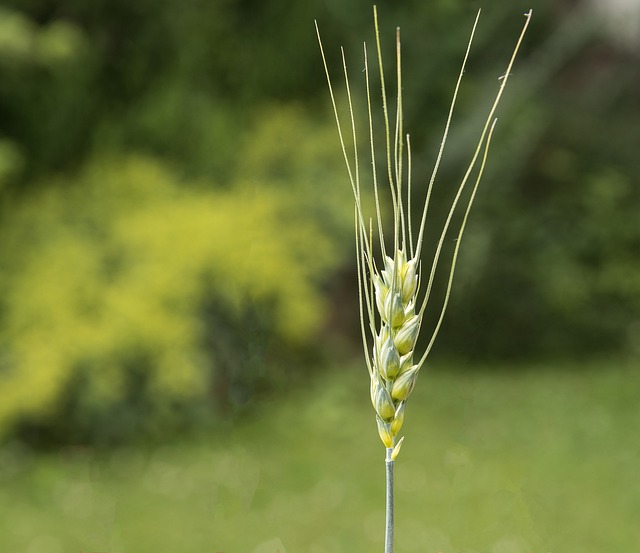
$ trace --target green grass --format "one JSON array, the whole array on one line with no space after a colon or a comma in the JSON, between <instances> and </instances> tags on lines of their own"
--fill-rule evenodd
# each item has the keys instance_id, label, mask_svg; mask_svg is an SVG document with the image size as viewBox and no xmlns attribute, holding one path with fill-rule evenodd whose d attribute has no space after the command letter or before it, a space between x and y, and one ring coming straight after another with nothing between
<instances>
[{"instance_id":1,"label":"green grass","mask_svg":"<svg viewBox=\"0 0 640 553\"><path fill-rule=\"evenodd\" d=\"M348 366L315 379L306 390L262 406L254 418L209 439L176 444L149 451L123 450L104 455L80 451L33 457L14 446L0 450L0 552L59 553L89 551L124 553L277 553L360 553L383 549L384 449L377 435L372 408L368 402L368 376L365 367ZM640 504L640 366L595 363L579 369L541 365L521 370L449 371L440 366L422 375L407 407L404 431L406 440L396 466L396 550L400 553L629 553L640 550L637 522Z\"/></svg>"}]
</instances>

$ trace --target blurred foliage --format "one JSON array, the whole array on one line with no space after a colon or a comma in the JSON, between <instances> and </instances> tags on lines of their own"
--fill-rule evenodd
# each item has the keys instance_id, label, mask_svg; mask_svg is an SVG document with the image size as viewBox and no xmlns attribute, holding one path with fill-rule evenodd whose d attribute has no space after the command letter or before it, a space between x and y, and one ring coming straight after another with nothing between
<instances>
[{"instance_id":1,"label":"blurred foliage","mask_svg":"<svg viewBox=\"0 0 640 553\"><path fill-rule=\"evenodd\" d=\"M640 138L640 101L637 94L640 76L636 44L640 42L621 44L619 35L608 35L587 5L579 5L568 16L552 5L536 13L535 30L548 29L546 36L523 63L514 83L493 151L466 249L460 262L461 280L450 324L443 336L448 347L464 344L474 357L489 355L514 358L561 356L589 356L605 352L640 353L640 308L640 159L636 153ZM551 13L558 20L545 20ZM640 9L634 15L640 22Z\"/></svg>"},{"instance_id":2,"label":"blurred foliage","mask_svg":"<svg viewBox=\"0 0 640 553\"><path fill-rule=\"evenodd\" d=\"M78 439L111 439L109 432L127 433L180 419L180 413L213 391L224 409L247 400L261 379L269 378L265 357L284 358L279 349L309 342L323 320L324 306L318 287L335 261L335 245L283 190L240 183L228 191L214 192L201 185L186 187L162 165L139 157L95 161L73 181L49 184L8 215L0 234L2 252L2 364L0 376L0 424L3 428L20 416L46 426L49 417L65 415L58 423ZM254 364L247 361L247 351L259 346L265 350Z\"/></svg>"},{"instance_id":3,"label":"blurred foliage","mask_svg":"<svg viewBox=\"0 0 640 553\"><path fill-rule=\"evenodd\" d=\"M200 0L1 0L0 11L0 349L0 426L21 420L31 429L47 424L70 439L84 440L98 427L104 439L138 432L159 432L213 401L220 406L240 405L296 363L281 363L278 358L335 349L335 337L353 336L358 349L357 312L352 313L353 333L347 335L346 297L356 306L350 192L334 128L312 20L318 19L336 81L341 71L338 45L344 45L353 81L355 107L362 112L362 40L373 39L370 1ZM534 8L533 22L503 104L487 170L463 246L449 312L436 350L443 354L508 358L590 355L607 352L637 353L640 340L640 198L638 38L615 10L593 2L519 1L485 5L434 197L430 240L459 180L526 10ZM412 135L415 205L419 205L437 151L449 101L477 3L460 0L378 2L385 59L391 61L395 25L402 27L405 127ZM395 72L389 63L387 81L392 84Z\"/></svg>"}]
</instances>

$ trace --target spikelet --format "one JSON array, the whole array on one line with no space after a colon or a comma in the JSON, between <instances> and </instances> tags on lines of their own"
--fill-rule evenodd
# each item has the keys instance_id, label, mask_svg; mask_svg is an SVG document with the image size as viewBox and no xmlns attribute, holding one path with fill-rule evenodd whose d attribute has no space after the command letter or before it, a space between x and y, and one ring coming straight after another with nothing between
<instances>
[{"instance_id":1,"label":"spikelet","mask_svg":"<svg viewBox=\"0 0 640 553\"><path fill-rule=\"evenodd\" d=\"M494 115L510 75L513 64L531 17L531 11L525 14L526 20L500 84L471 159L457 190L439 237L430 270L422 277L420 273L420 259L429 202L448 134L460 85L480 14L476 17L455 87L435 165L428 184L420 222L415 235L411 217L411 148L409 135L403 136L402 85L400 38L399 28L396 33L396 101L395 128L392 136L383 67L377 12L374 5L374 24L386 147L386 176L393 213L392 255L388 255L382 222L380 194L376 164L369 67L366 44L364 48L364 66L368 115L368 136L370 145L373 192L375 203L375 224L378 236L376 247L380 254L381 263L376 262L373 241L373 220L365 218L363 212L358 155L357 133L346 61L342 50L342 61L352 134L353 154L348 154L325 55L317 25L316 29L343 154L354 196L360 320L365 357L370 377L370 393L380 438L387 449L388 459L395 459L404 438L397 439L404 420L406 404L439 331L448 305L461 240L484 168L496 120ZM415 351L424 313L429 301L443 245L455 211L474 170L476 175L456 237L444 298L437 321L424 351L418 356ZM407 175L403 174L405 148L407 157Z\"/></svg>"}]
</instances>

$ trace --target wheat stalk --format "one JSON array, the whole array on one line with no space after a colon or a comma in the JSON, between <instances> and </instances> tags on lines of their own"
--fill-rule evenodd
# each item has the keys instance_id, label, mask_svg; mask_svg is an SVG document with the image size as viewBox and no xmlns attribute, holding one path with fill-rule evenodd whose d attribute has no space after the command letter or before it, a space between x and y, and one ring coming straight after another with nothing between
<instances>
[{"instance_id":1,"label":"wheat stalk","mask_svg":"<svg viewBox=\"0 0 640 553\"><path fill-rule=\"evenodd\" d=\"M462 78L480 15L479 11L474 22L453 94L437 158L428 185L415 241L411 216L411 148L409 135L403 136L401 51L400 30L396 29L396 80L397 84L395 125L392 140L377 13L374 5L374 25L385 135L387 177L393 214L393 242L391 256L387 253L380 203L380 194L376 164L369 66L366 43L363 48L373 192L375 203L375 221L381 260L376 262L373 249L373 218L366 219L363 212L356 125L349 78L344 51L341 47L343 70L353 145L352 156L347 149L337 105L317 22L316 29L342 151L355 201L355 235L361 331L365 359L370 378L370 392L379 435L386 449L386 522L385 553L393 552L393 466L404 439L399 434L404 420L406 404L438 334L448 305L461 241L483 172L496 122L494 115L511 73L512 67L531 18L532 12L525 14L526 20L518 39L468 166L460 183L440 234L428 278L422 278L420 260L430 198L446 142ZM444 297L439 316L424 352L419 356L414 350L431 293L443 245L462 194L477 166L477 173L457 234ZM407 158L407 177L403 176L405 145ZM421 293L422 284L426 279L426 285Z\"/></svg>"}]
</instances>

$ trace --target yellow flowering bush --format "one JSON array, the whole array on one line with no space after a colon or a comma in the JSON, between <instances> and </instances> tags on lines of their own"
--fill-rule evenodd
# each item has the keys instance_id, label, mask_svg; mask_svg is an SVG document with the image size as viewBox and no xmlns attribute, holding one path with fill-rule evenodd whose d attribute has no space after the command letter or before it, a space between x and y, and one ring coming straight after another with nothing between
<instances>
[{"instance_id":1,"label":"yellow flowering bush","mask_svg":"<svg viewBox=\"0 0 640 553\"><path fill-rule=\"evenodd\" d=\"M215 351L225 348L229 332L249 349L253 337L239 328L215 334L203 314L208 309L222 311L228 320L242 320L248 314L259 313L263 336L280 344L305 344L323 319L323 302L316 275L322 274L336 261L332 244L315 220L300 216L284 190L244 182L220 191L202 183L184 183L163 165L148 159L132 157L94 163L72 181L53 182L10 211L0 227L0 293L0 434L20 420L43 421L59 412L65 402L75 405L74 417L80 412L115 413L138 393L154 404L188 403L210 394L220 363Z\"/></svg>"}]
</instances>

